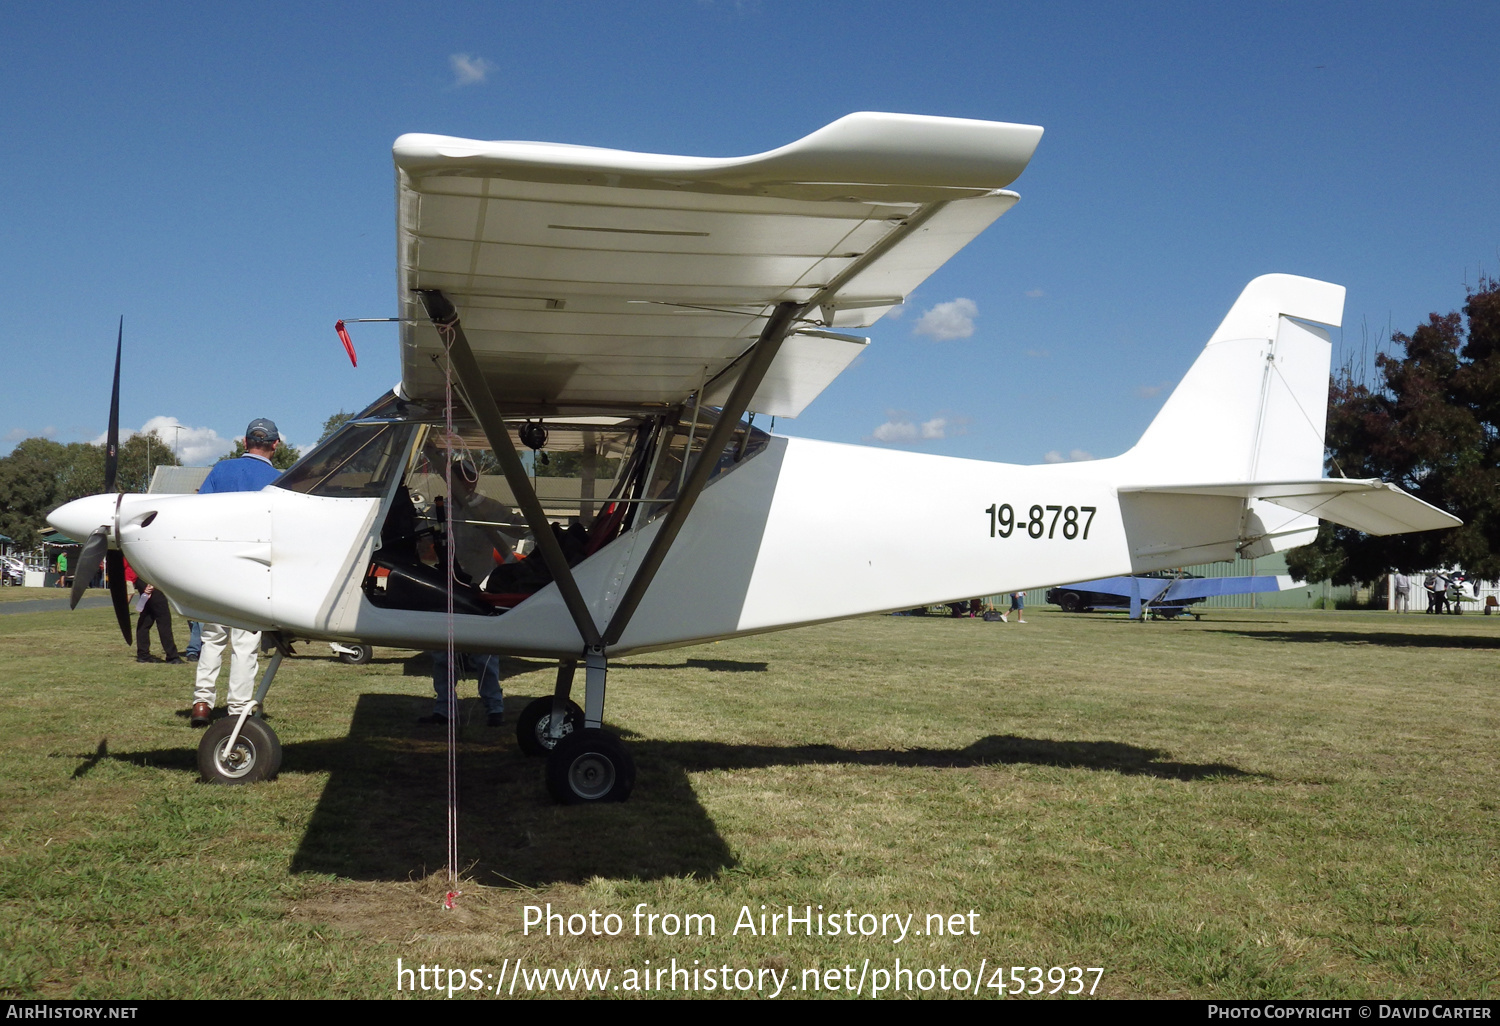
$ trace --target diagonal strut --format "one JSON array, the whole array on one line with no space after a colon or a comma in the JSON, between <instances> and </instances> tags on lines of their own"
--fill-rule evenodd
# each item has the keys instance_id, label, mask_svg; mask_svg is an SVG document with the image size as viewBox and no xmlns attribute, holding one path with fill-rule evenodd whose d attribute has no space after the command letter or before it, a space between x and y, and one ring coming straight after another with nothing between
<instances>
[{"instance_id":1,"label":"diagonal strut","mask_svg":"<svg viewBox=\"0 0 1500 1026\"><path fill-rule=\"evenodd\" d=\"M471 411L479 422L500 464L504 475L532 531L537 546L587 648L598 648L602 643L600 634L512 442L502 416L474 357L453 304L440 290L418 289L418 293L429 316L445 342L449 357L465 387Z\"/></svg>"},{"instance_id":2,"label":"diagonal strut","mask_svg":"<svg viewBox=\"0 0 1500 1026\"><path fill-rule=\"evenodd\" d=\"M767 372L786 336L793 331L796 320L805 308L803 304L782 301L775 309L750 352L750 357L722 408L718 421L701 449L683 486L679 491L652 543L610 619L603 638L604 645L613 645L618 642L718 462L719 457Z\"/></svg>"}]
</instances>

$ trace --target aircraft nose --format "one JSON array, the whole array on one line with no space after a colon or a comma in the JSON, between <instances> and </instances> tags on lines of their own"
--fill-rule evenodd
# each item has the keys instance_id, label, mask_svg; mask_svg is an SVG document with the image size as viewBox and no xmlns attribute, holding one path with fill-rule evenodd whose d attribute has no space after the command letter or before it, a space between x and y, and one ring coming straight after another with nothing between
<instances>
[{"instance_id":1,"label":"aircraft nose","mask_svg":"<svg viewBox=\"0 0 1500 1026\"><path fill-rule=\"evenodd\" d=\"M81 542L102 525L112 525L117 497L112 494L99 494L74 500L52 511L47 517L48 523L68 536Z\"/></svg>"}]
</instances>

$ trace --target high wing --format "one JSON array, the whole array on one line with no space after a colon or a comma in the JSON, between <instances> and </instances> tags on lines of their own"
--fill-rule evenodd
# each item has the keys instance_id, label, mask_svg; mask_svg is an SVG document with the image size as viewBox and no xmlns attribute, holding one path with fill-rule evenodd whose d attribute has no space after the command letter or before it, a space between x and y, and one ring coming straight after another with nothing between
<instances>
[{"instance_id":1,"label":"high wing","mask_svg":"<svg viewBox=\"0 0 1500 1026\"><path fill-rule=\"evenodd\" d=\"M510 410L548 414L583 408L646 409L677 405L699 390L710 403L727 394L739 372L736 361L752 346L779 303L797 303L805 311L750 401L750 411L794 417L856 357L867 340L830 330L871 325L1018 200L1005 189L1027 165L1043 131L1036 126L886 113L855 113L777 150L741 158L691 158L532 142L485 142L411 133L397 140L399 282L402 308L402 391L408 399L436 398L442 395L441 344L415 290L441 290L459 310L476 360L495 401Z\"/></svg>"}]
</instances>

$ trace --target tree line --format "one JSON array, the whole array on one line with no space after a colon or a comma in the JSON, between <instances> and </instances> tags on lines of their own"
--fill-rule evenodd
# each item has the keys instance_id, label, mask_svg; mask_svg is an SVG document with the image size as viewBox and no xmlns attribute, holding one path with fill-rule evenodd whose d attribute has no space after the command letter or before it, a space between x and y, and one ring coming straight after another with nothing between
<instances>
[{"instance_id":1,"label":"tree line","mask_svg":"<svg viewBox=\"0 0 1500 1026\"><path fill-rule=\"evenodd\" d=\"M1376 380L1368 385L1354 367L1345 366L1331 378L1326 445L1329 476L1384 479L1464 520L1463 527L1379 538L1324 522L1314 544L1287 552L1288 567L1294 576L1311 581L1331 579L1336 584L1373 581L1389 572L1413 573L1441 567L1462 567L1470 576L1488 580L1500 578L1500 279L1484 277L1468 291L1461 312L1435 313L1411 332L1392 334L1393 350L1376 355Z\"/></svg>"},{"instance_id":2,"label":"tree line","mask_svg":"<svg viewBox=\"0 0 1500 1026\"><path fill-rule=\"evenodd\" d=\"M69 501L103 491L105 446L88 443L60 443L40 436L22 440L6 457L0 457L0 531L24 549L36 546L48 512ZM119 446L116 490L122 492L146 492L155 467L181 465L170 445L154 433L133 435ZM286 469L300 457L296 448L283 445L271 460L280 469ZM235 450L219 459L234 458L244 454L243 440L238 440Z\"/></svg>"}]
</instances>

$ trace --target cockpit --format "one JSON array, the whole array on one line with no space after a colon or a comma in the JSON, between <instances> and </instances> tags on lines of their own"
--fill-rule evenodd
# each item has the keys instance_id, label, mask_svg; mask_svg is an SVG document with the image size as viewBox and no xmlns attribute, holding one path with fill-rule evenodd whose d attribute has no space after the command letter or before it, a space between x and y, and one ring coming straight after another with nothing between
<instances>
[{"instance_id":1,"label":"cockpit","mask_svg":"<svg viewBox=\"0 0 1500 1026\"><path fill-rule=\"evenodd\" d=\"M380 531L360 587L371 604L388 609L447 611L450 579L454 613L494 617L515 606L553 581L520 503L477 421L465 414L449 423L441 410L388 393L315 448L277 481L276 487L332 498L381 498ZM718 420L719 409L689 404L659 413L613 414L595 411L504 419L513 445L520 454L527 480L570 567L576 566L624 534L666 513ZM717 457L709 485L764 450L771 436L753 425L754 416L740 422Z\"/></svg>"}]
</instances>

